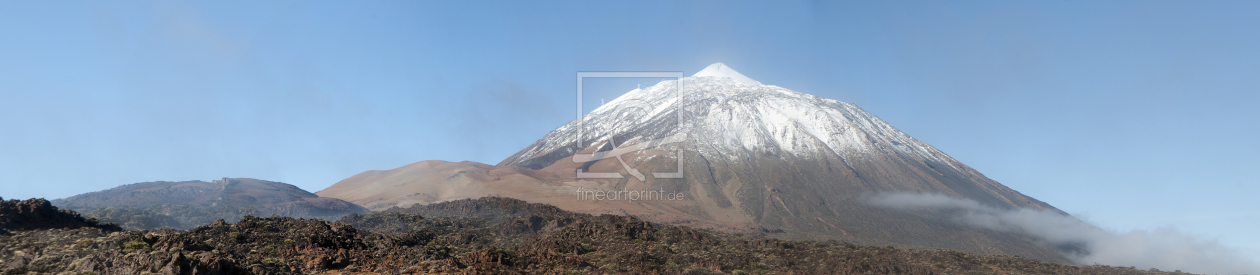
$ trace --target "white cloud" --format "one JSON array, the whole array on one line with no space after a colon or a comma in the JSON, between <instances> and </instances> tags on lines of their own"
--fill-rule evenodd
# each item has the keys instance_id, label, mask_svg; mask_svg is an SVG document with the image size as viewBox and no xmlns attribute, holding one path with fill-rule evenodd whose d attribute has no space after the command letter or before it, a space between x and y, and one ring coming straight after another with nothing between
<instances>
[{"instance_id":1,"label":"white cloud","mask_svg":"<svg viewBox=\"0 0 1260 275\"><path fill-rule=\"evenodd\" d=\"M1115 266L1135 266L1143 269L1152 267L1164 270L1178 270L1197 273L1234 274L1260 274L1260 267L1237 250L1215 241L1196 237L1175 229L1166 227L1148 231L1140 230L1117 232L1102 229L1071 216L1053 212L1022 208L1018 209L1003 209L983 205L973 200L955 198L939 194L885 193L868 197L867 202L876 206L894 208L927 208L945 211L957 222L971 226L1001 231L1023 233L1054 245L1064 247L1079 247L1080 250L1065 249L1060 251L1068 258L1079 264L1103 264Z\"/></svg>"}]
</instances>

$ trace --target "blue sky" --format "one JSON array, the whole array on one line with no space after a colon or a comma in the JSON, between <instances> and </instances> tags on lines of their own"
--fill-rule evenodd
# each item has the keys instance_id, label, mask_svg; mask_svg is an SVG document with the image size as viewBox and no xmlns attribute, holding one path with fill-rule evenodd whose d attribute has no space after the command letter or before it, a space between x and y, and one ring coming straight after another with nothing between
<instances>
[{"instance_id":1,"label":"blue sky","mask_svg":"<svg viewBox=\"0 0 1260 275\"><path fill-rule=\"evenodd\" d=\"M1106 228L1125 230L1170 226L1260 255L1260 201L1256 200L1260 121L1260 1L966 1L961 3L897 1L728 3L724 2L472 2L376 1L363 3L297 1L115 2L0 2L0 195L7 199L35 197L59 198L129 183L247 177L286 182L314 192L361 171L389 169L425 159L496 163L572 118L575 71L684 71L687 75L719 61L762 83L854 103L1004 184Z\"/></svg>"}]
</instances>

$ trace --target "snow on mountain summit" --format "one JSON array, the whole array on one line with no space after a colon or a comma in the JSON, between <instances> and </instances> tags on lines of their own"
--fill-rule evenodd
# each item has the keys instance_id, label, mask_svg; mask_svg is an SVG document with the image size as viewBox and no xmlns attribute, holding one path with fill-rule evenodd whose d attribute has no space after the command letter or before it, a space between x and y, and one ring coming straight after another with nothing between
<instances>
[{"instance_id":1,"label":"snow on mountain summit","mask_svg":"<svg viewBox=\"0 0 1260 275\"><path fill-rule=\"evenodd\" d=\"M691 77L727 77L746 84L762 85L761 83L746 76L719 62L710 65Z\"/></svg>"},{"instance_id":2,"label":"snow on mountain summit","mask_svg":"<svg viewBox=\"0 0 1260 275\"><path fill-rule=\"evenodd\" d=\"M738 158L746 154L763 152L783 156L789 155L817 160L832 154L841 159L864 158L884 154L902 154L952 167L952 159L938 150L907 135L875 116L852 104L793 91L773 85L764 85L741 74L721 63L715 63L690 77L663 81L655 85L630 91L576 120L558 128L539 141L501 163L538 169L551 164L561 155L571 155L599 141L653 140L679 134L689 135L688 144L719 152L713 158Z\"/></svg>"}]
</instances>

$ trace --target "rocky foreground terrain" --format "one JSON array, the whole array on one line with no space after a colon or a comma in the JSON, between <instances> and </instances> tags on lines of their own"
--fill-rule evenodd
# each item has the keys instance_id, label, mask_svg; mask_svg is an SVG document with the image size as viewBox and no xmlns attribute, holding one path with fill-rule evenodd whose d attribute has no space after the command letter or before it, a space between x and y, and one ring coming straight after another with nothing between
<instances>
[{"instance_id":1,"label":"rocky foreground terrain","mask_svg":"<svg viewBox=\"0 0 1260 275\"><path fill-rule=\"evenodd\" d=\"M371 274L507 274L528 273L551 274L616 273L662 274L1171 274L1123 267L1070 265L1011 256L973 255L951 250L912 250L854 245L842 242L786 241L644 222L629 216L577 214L546 205L505 198L482 198L387 210L366 215L350 215L335 222L313 219L247 217L234 224L218 221L186 230L125 231L114 224L99 224L72 211L58 209L42 199L0 201L0 272L7 274Z\"/></svg>"}]
</instances>

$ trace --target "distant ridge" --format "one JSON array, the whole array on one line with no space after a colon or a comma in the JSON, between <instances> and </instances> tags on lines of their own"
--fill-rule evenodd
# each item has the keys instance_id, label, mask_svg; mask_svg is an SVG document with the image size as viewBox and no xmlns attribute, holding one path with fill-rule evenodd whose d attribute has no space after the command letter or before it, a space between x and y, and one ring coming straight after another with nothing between
<instances>
[{"instance_id":1,"label":"distant ridge","mask_svg":"<svg viewBox=\"0 0 1260 275\"><path fill-rule=\"evenodd\" d=\"M82 194L52 201L52 204L65 209L74 209L87 214L95 210L110 208L131 208L152 211L169 212L174 208L183 213L198 213L197 215L233 212L234 216L253 215L277 215L295 217L337 217L354 213L370 213L368 209L340 199L320 197L290 184L246 178L226 178L212 182L196 181L168 182L164 181L135 183L100 191Z\"/></svg>"}]
</instances>

